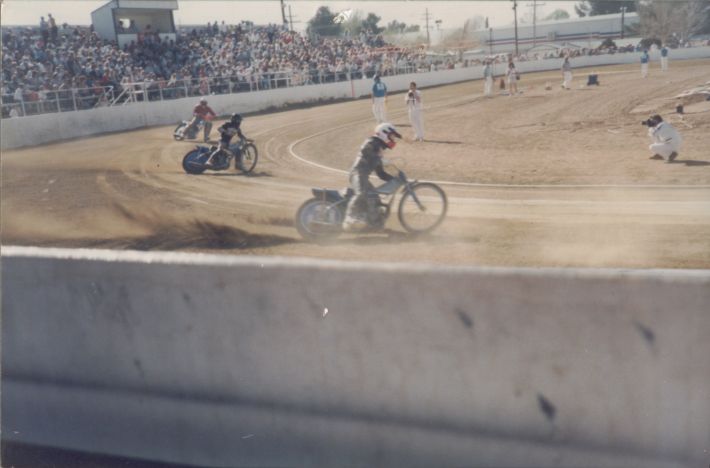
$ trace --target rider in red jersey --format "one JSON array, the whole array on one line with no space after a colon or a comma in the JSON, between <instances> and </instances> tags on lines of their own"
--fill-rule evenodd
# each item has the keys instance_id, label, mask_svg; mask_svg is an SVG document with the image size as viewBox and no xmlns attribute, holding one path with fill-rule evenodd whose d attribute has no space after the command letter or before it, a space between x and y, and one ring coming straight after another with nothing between
<instances>
[{"instance_id":1,"label":"rider in red jersey","mask_svg":"<svg viewBox=\"0 0 710 468\"><path fill-rule=\"evenodd\" d=\"M207 104L207 100L203 97L193 110L193 117L188 126L188 130L197 125L200 121L204 121L204 142L208 141L212 126L211 120L216 117L215 113Z\"/></svg>"}]
</instances>

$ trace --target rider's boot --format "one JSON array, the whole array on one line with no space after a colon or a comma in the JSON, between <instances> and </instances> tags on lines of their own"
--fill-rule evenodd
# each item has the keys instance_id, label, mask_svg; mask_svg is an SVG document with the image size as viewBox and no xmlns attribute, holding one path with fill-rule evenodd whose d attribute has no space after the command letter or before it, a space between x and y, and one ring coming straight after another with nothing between
<instances>
[{"instance_id":1,"label":"rider's boot","mask_svg":"<svg viewBox=\"0 0 710 468\"><path fill-rule=\"evenodd\" d=\"M204 166L209 169L214 169L216 165L215 166L215 161L217 158L217 156L220 151L219 148L211 153L210 154L207 160L205 161Z\"/></svg>"}]
</instances>

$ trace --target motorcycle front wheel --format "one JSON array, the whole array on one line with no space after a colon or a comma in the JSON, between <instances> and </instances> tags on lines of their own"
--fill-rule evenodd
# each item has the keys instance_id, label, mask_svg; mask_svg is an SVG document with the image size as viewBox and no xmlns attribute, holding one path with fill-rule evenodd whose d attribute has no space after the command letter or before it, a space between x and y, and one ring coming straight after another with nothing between
<instances>
[{"instance_id":1,"label":"motorcycle front wheel","mask_svg":"<svg viewBox=\"0 0 710 468\"><path fill-rule=\"evenodd\" d=\"M247 144L243 146L239 155L235 160L235 168L240 170L246 174L252 172L255 167L257 163L258 157L258 152L256 147L252 144Z\"/></svg>"},{"instance_id":2,"label":"motorcycle front wheel","mask_svg":"<svg viewBox=\"0 0 710 468\"><path fill-rule=\"evenodd\" d=\"M448 203L446 196L442 189L438 186L432 183L425 183L413 184L409 189L405 191L400 201L398 211L398 218L404 229L411 233L420 234L430 232L440 225L447 213Z\"/></svg>"},{"instance_id":3,"label":"motorcycle front wheel","mask_svg":"<svg viewBox=\"0 0 710 468\"><path fill-rule=\"evenodd\" d=\"M303 203L297 212L295 221L298 232L305 239L311 241L322 241L335 238L341 234L344 217L344 211L323 200L313 198Z\"/></svg>"}]
</instances>

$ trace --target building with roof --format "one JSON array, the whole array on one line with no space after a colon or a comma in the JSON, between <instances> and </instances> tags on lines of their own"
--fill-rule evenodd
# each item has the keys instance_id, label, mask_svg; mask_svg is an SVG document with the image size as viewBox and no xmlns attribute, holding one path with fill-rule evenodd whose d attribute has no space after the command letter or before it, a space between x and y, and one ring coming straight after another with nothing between
<instances>
[{"instance_id":1,"label":"building with roof","mask_svg":"<svg viewBox=\"0 0 710 468\"><path fill-rule=\"evenodd\" d=\"M517 31L519 52L523 53L536 46L544 43L553 44L560 44L575 43L581 46L590 47L607 38L615 39L624 37L621 32L639 23L639 18L636 12L601 15L556 21L544 21L533 24L518 25ZM516 50L515 26L503 28L495 28L479 30L475 32L483 46L495 53L512 52Z\"/></svg>"},{"instance_id":2,"label":"building with roof","mask_svg":"<svg viewBox=\"0 0 710 468\"><path fill-rule=\"evenodd\" d=\"M132 41L139 42L148 37L160 36L160 40L175 40L176 34L173 11L178 9L178 0L112 0L91 13L92 24L97 34L104 39L115 40L121 48Z\"/></svg>"}]
</instances>

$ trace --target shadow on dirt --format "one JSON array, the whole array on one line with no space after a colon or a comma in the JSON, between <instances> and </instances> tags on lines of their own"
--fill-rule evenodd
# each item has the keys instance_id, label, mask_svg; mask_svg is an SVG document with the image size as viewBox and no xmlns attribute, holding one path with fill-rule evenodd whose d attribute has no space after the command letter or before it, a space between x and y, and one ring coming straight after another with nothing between
<instances>
[{"instance_id":1,"label":"shadow on dirt","mask_svg":"<svg viewBox=\"0 0 710 468\"><path fill-rule=\"evenodd\" d=\"M240 177L238 176L251 178L266 177L274 177L271 173L265 171L248 173L246 174L240 171L241 172L216 172L204 173L203 175L207 176L216 177Z\"/></svg>"},{"instance_id":2,"label":"shadow on dirt","mask_svg":"<svg viewBox=\"0 0 710 468\"><path fill-rule=\"evenodd\" d=\"M671 164L684 164L685 166L692 167L706 166L710 166L710 162L706 161L694 160L680 160L676 159L676 160L670 163Z\"/></svg>"},{"instance_id":3,"label":"shadow on dirt","mask_svg":"<svg viewBox=\"0 0 710 468\"><path fill-rule=\"evenodd\" d=\"M96 248L108 248L145 250L220 249L218 250L265 248L296 242L295 239L271 234L250 233L244 230L231 226L198 219L189 220L179 219L174 219L164 214L140 212L135 212L120 204L115 204L114 207L125 220L148 232L143 235L118 237L107 239L76 240L71 242L79 242L84 246Z\"/></svg>"},{"instance_id":4,"label":"shadow on dirt","mask_svg":"<svg viewBox=\"0 0 710 468\"><path fill-rule=\"evenodd\" d=\"M190 223L174 226L164 226L152 234L143 236L89 241L82 243L96 248L116 248L134 250L170 250L201 249L236 250L271 247L295 242L294 239L275 235L250 233L231 226L196 220Z\"/></svg>"}]
</instances>

